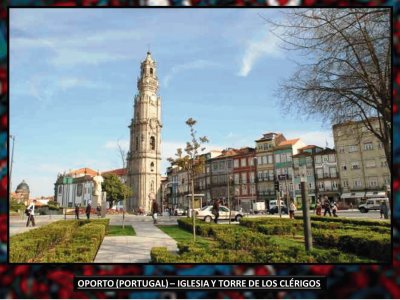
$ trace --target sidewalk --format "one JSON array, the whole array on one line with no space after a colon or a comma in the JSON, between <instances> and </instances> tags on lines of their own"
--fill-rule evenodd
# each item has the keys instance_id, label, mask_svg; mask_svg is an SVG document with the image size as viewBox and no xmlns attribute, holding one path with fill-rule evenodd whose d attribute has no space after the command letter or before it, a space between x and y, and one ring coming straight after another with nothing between
<instances>
[{"instance_id":1,"label":"sidewalk","mask_svg":"<svg viewBox=\"0 0 400 300\"><path fill-rule=\"evenodd\" d=\"M31 230L32 230L59 220L63 220L65 216L61 215L52 215L51 217L47 215L45 216L35 216L35 227L30 226L26 227L27 218L25 215L23 218L19 217L10 217L10 226L9 228L10 232L10 236L11 236Z\"/></svg>"},{"instance_id":2,"label":"sidewalk","mask_svg":"<svg viewBox=\"0 0 400 300\"><path fill-rule=\"evenodd\" d=\"M133 226L137 236L116 236L112 237L106 236L103 241L95 258L94 263L148 263L150 260L150 252L152 247L166 247L170 251L177 251L177 242L154 225L150 217L144 218L126 221L124 226ZM112 220L111 225L119 225L122 223Z\"/></svg>"}]
</instances>

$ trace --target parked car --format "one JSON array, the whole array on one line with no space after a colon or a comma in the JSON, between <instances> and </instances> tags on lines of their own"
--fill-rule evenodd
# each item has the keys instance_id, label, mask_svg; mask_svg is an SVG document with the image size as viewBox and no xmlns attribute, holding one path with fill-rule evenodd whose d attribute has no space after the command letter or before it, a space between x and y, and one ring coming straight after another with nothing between
<instances>
[{"instance_id":1,"label":"parked car","mask_svg":"<svg viewBox=\"0 0 400 300\"><path fill-rule=\"evenodd\" d=\"M272 214L279 213L278 209L279 209L277 200L270 200L269 205L269 211L268 209L269 214ZM279 200L281 201L281 212L285 214L288 214L288 209L286 205L283 200Z\"/></svg>"},{"instance_id":2,"label":"parked car","mask_svg":"<svg viewBox=\"0 0 400 300\"><path fill-rule=\"evenodd\" d=\"M380 206L383 200L384 201L388 203L388 198L370 198L372 199L367 199L366 202L359 205L358 208L359 209L361 213L366 213L370 210L380 210Z\"/></svg>"},{"instance_id":3,"label":"parked car","mask_svg":"<svg viewBox=\"0 0 400 300\"><path fill-rule=\"evenodd\" d=\"M177 208L176 210L175 208L175 214L176 216L180 216L185 215L185 211L181 208Z\"/></svg>"},{"instance_id":4,"label":"parked car","mask_svg":"<svg viewBox=\"0 0 400 300\"><path fill-rule=\"evenodd\" d=\"M212 205L208 205L210 206L205 206L200 209L196 209L196 217L205 221L206 222L211 222L215 217L212 213ZM225 206L220 206L219 209L219 219L223 219L228 220L229 218L229 208ZM231 220L239 221L243 216L243 213L237 211L231 210Z\"/></svg>"}]
</instances>

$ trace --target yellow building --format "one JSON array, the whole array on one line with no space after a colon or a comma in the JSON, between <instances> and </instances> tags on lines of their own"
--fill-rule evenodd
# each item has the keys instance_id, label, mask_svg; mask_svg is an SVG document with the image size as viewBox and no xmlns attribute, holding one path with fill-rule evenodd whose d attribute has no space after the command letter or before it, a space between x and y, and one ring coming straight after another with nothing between
<instances>
[{"instance_id":1,"label":"yellow building","mask_svg":"<svg viewBox=\"0 0 400 300\"><path fill-rule=\"evenodd\" d=\"M391 179L389 170L382 143L366 127L361 121L356 122L350 122L334 125L333 130L334 140L337 156L340 179L342 193L340 198L348 204L358 204L362 199L376 197L385 197L387 188L391 183ZM378 118L370 121L375 128L379 127Z\"/></svg>"}]
</instances>

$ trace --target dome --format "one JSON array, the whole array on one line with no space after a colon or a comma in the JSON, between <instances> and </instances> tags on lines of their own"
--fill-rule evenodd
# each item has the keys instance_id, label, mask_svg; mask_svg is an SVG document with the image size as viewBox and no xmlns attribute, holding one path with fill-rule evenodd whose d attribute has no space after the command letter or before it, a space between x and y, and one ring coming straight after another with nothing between
<instances>
[{"instance_id":1,"label":"dome","mask_svg":"<svg viewBox=\"0 0 400 300\"><path fill-rule=\"evenodd\" d=\"M24 179L17 187L16 192L28 192L29 194L29 187L27 183L26 183Z\"/></svg>"}]
</instances>

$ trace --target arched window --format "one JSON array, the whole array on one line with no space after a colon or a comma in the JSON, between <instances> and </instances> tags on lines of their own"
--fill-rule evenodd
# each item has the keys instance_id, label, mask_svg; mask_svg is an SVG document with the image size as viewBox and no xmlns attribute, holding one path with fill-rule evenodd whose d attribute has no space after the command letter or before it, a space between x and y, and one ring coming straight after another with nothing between
<instances>
[{"instance_id":1,"label":"arched window","mask_svg":"<svg viewBox=\"0 0 400 300\"><path fill-rule=\"evenodd\" d=\"M153 75L153 68L150 68L150 75Z\"/></svg>"},{"instance_id":2,"label":"arched window","mask_svg":"<svg viewBox=\"0 0 400 300\"><path fill-rule=\"evenodd\" d=\"M136 152L139 148L139 137L136 137Z\"/></svg>"},{"instance_id":3,"label":"arched window","mask_svg":"<svg viewBox=\"0 0 400 300\"><path fill-rule=\"evenodd\" d=\"M151 162L150 166L151 170L152 173L154 170L154 162Z\"/></svg>"},{"instance_id":4,"label":"arched window","mask_svg":"<svg viewBox=\"0 0 400 300\"><path fill-rule=\"evenodd\" d=\"M155 150L155 140L154 136L151 136L150 139L150 146L151 150Z\"/></svg>"}]
</instances>

